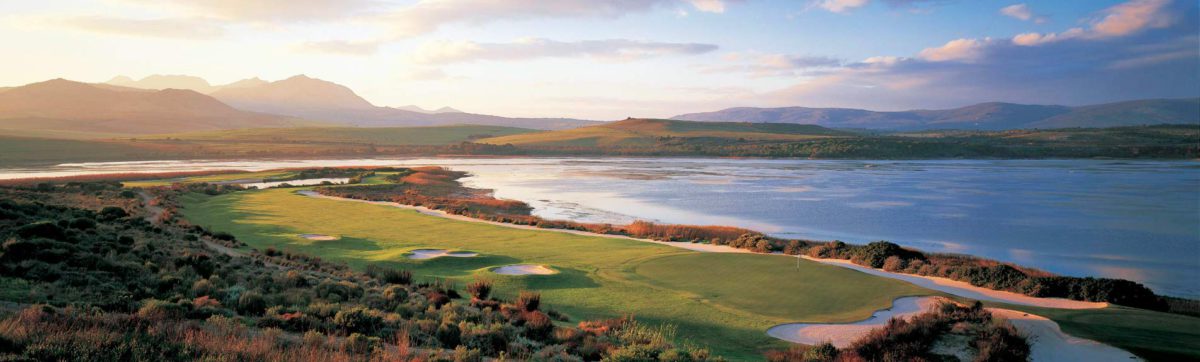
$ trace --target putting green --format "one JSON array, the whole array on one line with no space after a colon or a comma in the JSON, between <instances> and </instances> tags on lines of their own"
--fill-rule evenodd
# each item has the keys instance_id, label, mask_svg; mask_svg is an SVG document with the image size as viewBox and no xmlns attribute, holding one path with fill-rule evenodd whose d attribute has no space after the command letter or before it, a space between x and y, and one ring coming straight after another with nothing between
<instances>
[{"instance_id":1,"label":"putting green","mask_svg":"<svg viewBox=\"0 0 1200 362\"><path fill-rule=\"evenodd\" d=\"M374 261L412 270L418 276L468 281L477 278L493 279L501 296L511 296L522 289L540 290L549 306L571 315L573 320L614 317L629 314L649 323L668 323L677 326L679 338L705 345L732 360L760 360L762 349L784 347L788 344L766 336L765 329L777 324L797 321L840 322L864 319L875 310L888 307L895 297L932 293L906 283L803 260L798 270L794 258L772 255L738 254L707 254L638 241L513 228L440 218L389 206L308 197L295 194L295 188L239 192L213 197L196 194L185 197L183 214L193 223L232 233L252 247L288 249L346 263L358 269ZM505 276L488 272L491 267L513 264L544 264L560 272L552 275ZM479 257L414 260L403 257L408 251L425 248L463 250L480 253ZM309 241L296 235L306 233L341 235L336 241Z\"/></svg>"}]
</instances>

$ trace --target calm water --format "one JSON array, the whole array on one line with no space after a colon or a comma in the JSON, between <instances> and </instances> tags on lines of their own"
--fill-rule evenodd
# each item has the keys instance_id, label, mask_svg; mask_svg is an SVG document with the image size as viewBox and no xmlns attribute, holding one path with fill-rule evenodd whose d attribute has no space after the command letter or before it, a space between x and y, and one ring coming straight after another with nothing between
<instances>
[{"instance_id":1,"label":"calm water","mask_svg":"<svg viewBox=\"0 0 1200 362\"><path fill-rule=\"evenodd\" d=\"M1119 277L1143 282L1164 294L1200 297L1200 162L1172 162L1084 160L1004 161L839 161L779 160L561 158L557 159L454 159L162 162L72 164L37 170L0 170L0 178L37 175L193 169L263 169L304 166L437 164L472 172L468 185L494 189L499 197L528 201L540 216L588 221L622 223L637 218L672 223L737 225L784 237L839 240L860 243L883 239L927 250L972 254L1032 266L1067 275Z\"/></svg>"}]
</instances>

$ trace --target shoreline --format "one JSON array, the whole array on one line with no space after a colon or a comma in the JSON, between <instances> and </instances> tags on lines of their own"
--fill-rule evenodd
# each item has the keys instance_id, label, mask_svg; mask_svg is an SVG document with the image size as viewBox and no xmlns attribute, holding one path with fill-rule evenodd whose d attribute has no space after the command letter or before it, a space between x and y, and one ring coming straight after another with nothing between
<instances>
[{"instance_id":1,"label":"shoreline","mask_svg":"<svg viewBox=\"0 0 1200 362\"><path fill-rule=\"evenodd\" d=\"M848 260L836 259L825 259L777 254L762 254L792 257L799 257L824 264L846 268L877 276L905 281L924 288L965 298L1027 306L1063 309L1098 309L1108 307L1109 303L1077 301L1059 298L1043 298L973 286L968 283L937 277L931 277L891 272L857 265ZM421 206L406 205L394 202L362 200L323 195L311 190L299 190L292 193L304 196L342 201L352 201L394 207L416 211L421 214L454 220L489 224L509 228L567 233L577 235L621 239L652 243L699 252L740 253L755 253L749 250L736 248L730 246L682 242L669 242L618 235L594 233L585 231L565 229L541 228L529 225L522 225L479 219L450 213Z\"/></svg>"}]
</instances>

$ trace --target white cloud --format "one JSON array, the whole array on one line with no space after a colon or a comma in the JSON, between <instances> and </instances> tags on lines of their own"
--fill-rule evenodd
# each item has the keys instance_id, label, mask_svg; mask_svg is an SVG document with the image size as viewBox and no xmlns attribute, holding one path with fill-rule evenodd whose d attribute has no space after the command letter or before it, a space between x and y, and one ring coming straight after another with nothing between
<instances>
[{"instance_id":1,"label":"white cloud","mask_svg":"<svg viewBox=\"0 0 1200 362\"><path fill-rule=\"evenodd\" d=\"M842 13L857 8L862 7L868 4L870 0L821 0L814 4L818 7L835 13Z\"/></svg>"},{"instance_id":2,"label":"white cloud","mask_svg":"<svg viewBox=\"0 0 1200 362\"><path fill-rule=\"evenodd\" d=\"M208 19L131 19L94 16L90 17L79 17L62 20L59 22L70 27L91 32L131 36L196 39L194 38L215 38L224 34L224 29Z\"/></svg>"},{"instance_id":3,"label":"white cloud","mask_svg":"<svg viewBox=\"0 0 1200 362\"><path fill-rule=\"evenodd\" d=\"M726 5L723 0L689 0L693 7L700 11L714 13L724 13Z\"/></svg>"},{"instance_id":4,"label":"white cloud","mask_svg":"<svg viewBox=\"0 0 1200 362\"><path fill-rule=\"evenodd\" d=\"M990 38L981 40L977 39L958 39L950 41L940 47L923 49L918 55L921 59L936 62L950 61L971 62L979 60L983 55L986 45L991 42Z\"/></svg>"},{"instance_id":5,"label":"white cloud","mask_svg":"<svg viewBox=\"0 0 1200 362\"><path fill-rule=\"evenodd\" d=\"M125 0L142 5L165 6L196 15L219 18L230 21L256 23L272 23L340 20L352 16L364 14L383 5L373 0Z\"/></svg>"},{"instance_id":6,"label":"white cloud","mask_svg":"<svg viewBox=\"0 0 1200 362\"><path fill-rule=\"evenodd\" d=\"M1046 21L1045 17L1035 15L1029 7L1023 3L1003 7L999 10L1001 14L1023 21L1033 21L1036 23L1043 23Z\"/></svg>"},{"instance_id":7,"label":"white cloud","mask_svg":"<svg viewBox=\"0 0 1200 362\"><path fill-rule=\"evenodd\" d=\"M1105 10L1105 15L1093 24L1091 29L1093 37L1102 38L1129 35L1150 28L1162 28L1170 25L1173 17L1165 11L1170 0L1136 0L1117 5Z\"/></svg>"},{"instance_id":8,"label":"white cloud","mask_svg":"<svg viewBox=\"0 0 1200 362\"><path fill-rule=\"evenodd\" d=\"M742 53L729 53L724 56L724 60L733 64L713 66L704 66L699 68L702 73L743 73L755 78L762 77L776 77L795 76L801 74L812 74L837 68L842 66L842 61L835 58L819 56L776 54Z\"/></svg>"},{"instance_id":9,"label":"white cloud","mask_svg":"<svg viewBox=\"0 0 1200 362\"><path fill-rule=\"evenodd\" d=\"M1025 46L1036 46L1064 40L1080 38L1091 39L1106 39L1127 36L1150 29L1164 28L1173 24L1175 18L1168 9L1169 0L1135 0L1113 6L1102 11L1100 18L1092 22L1089 28L1073 28L1061 33L1048 33L1044 34L1033 32L1020 34L1011 39L1014 44Z\"/></svg>"},{"instance_id":10,"label":"white cloud","mask_svg":"<svg viewBox=\"0 0 1200 362\"><path fill-rule=\"evenodd\" d=\"M425 43L417 51L413 58L414 62L427 64L464 62L484 60L493 60L498 61L555 57L587 57L611 60L630 60L672 55L685 55L706 53L717 49L717 45L694 43L680 43L648 42L620 39L595 40L564 42L541 38L526 38L510 43L480 43L468 41L438 41Z\"/></svg>"},{"instance_id":11,"label":"white cloud","mask_svg":"<svg viewBox=\"0 0 1200 362\"><path fill-rule=\"evenodd\" d=\"M328 41L318 41L306 42L295 46L295 50L306 52L324 53L346 55L370 55L375 53L379 45L376 41L356 41L330 40Z\"/></svg>"}]
</instances>

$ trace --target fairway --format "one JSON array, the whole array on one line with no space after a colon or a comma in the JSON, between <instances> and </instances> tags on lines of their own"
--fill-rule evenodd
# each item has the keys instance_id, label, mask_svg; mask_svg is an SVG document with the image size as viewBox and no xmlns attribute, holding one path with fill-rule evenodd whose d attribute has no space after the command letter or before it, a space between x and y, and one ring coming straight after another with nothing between
<instances>
[{"instance_id":1,"label":"fairway","mask_svg":"<svg viewBox=\"0 0 1200 362\"><path fill-rule=\"evenodd\" d=\"M571 316L573 324L580 320L633 315L645 322L677 325L680 338L710 346L714 352L733 360L760 360L762 349L784 347L788 344L766 336L766 329L776 324L801 321L816 322L847 322L866 318L875 310L888 307L895 297L932 293L909 284L803 260L797 270L795 258L772 255L732 254L707 254L639 241L576 235L549 231L512 229L507 227L444 219L388 206L305 197L294 193L295 189L272 189L215 196L191 195L185 199L183 214L192 222L219 231L229 231L254 248L279 247L343 262L360 269L370 262L380 262L411 270L420 277L448 278L462 283L479 277L494 280L501 295L509 298L522 288L542 291L546 304ZM560 273L549 275L505 276L490 272L490 268L513 264L545 264ZM410 250L431 248L476 252L478 257L415 260L404 257ZM307 233L339 236L340 240L314 241L298 236Z\"/></svg>"}]
</instances>

